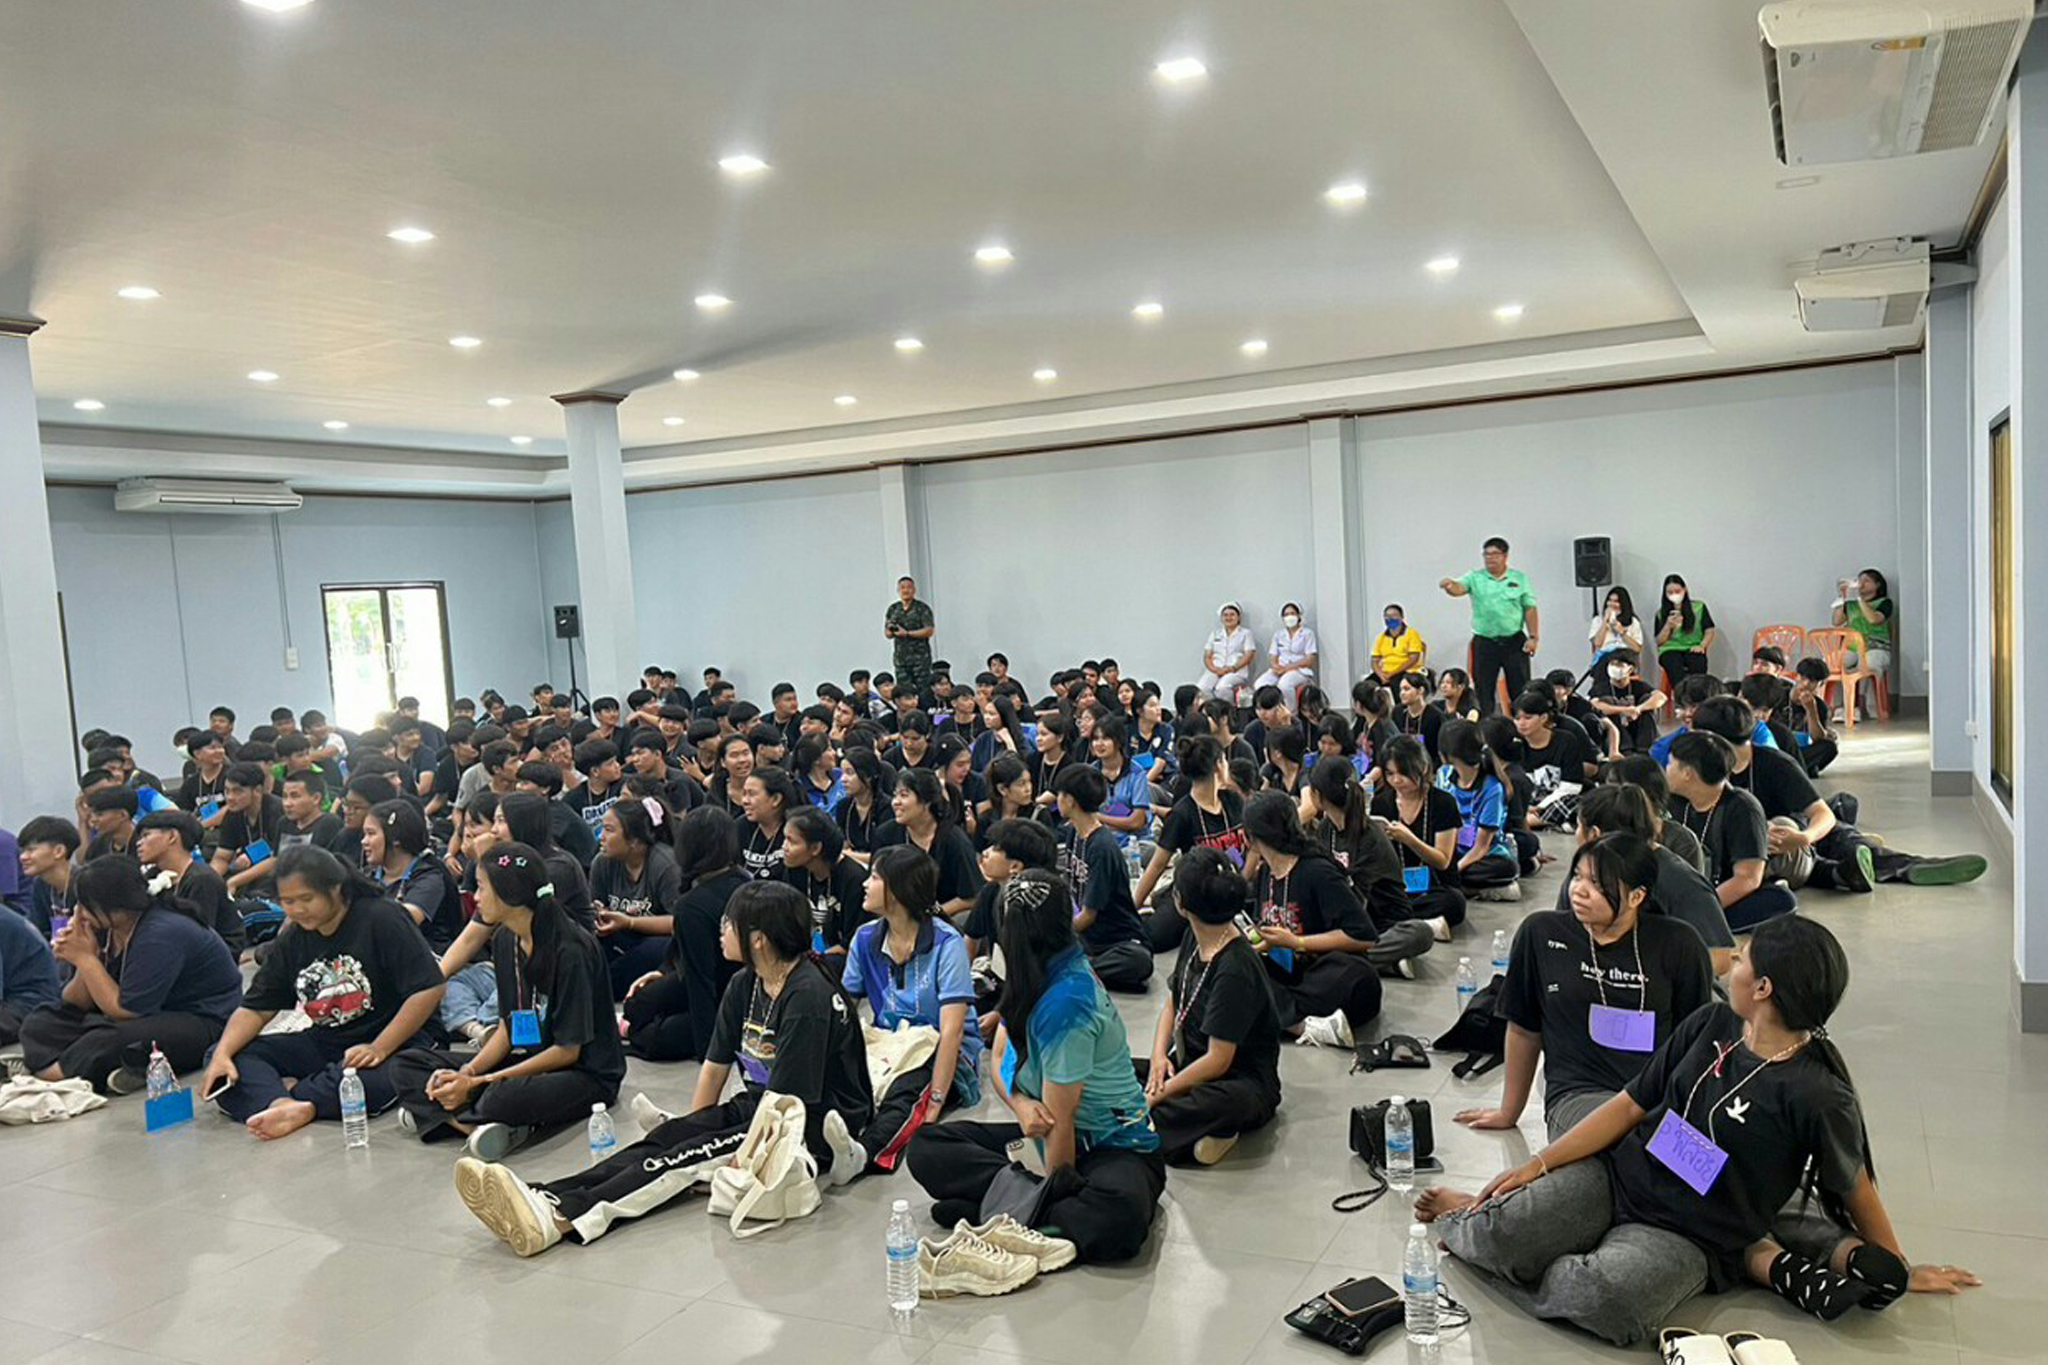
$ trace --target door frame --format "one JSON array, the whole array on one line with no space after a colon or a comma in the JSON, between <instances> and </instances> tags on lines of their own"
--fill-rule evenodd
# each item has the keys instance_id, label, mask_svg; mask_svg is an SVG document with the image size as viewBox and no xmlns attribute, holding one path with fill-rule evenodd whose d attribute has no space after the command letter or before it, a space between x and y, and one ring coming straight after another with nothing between
<instances>
[{"instance_id":1,"label":"door frame","mask_svg":"<svg viewBox=\"0 0 2048 1365\"><path fill-rule=\"evenodd\" d=\"M389 592L396 590L430 589L435 592L439 606L440 645L444 663L444 713L452 716L454 696L452 648L450 642L446 584L444 580L407 580L403 581L357 581L320 584L322 637L329 681L330 706L335 705L336 695L332 641L327 628L326 597L329 592L378 591L385 650L385 674L391 702L395 708L398 697L395 678L390 667L390 625Z\"/></svg>"},{"instance_id":2,"label":"door frame","mask_svg":"<svg viewBox=\"0 0 2048 1365\"><path fill-rule=\"evenodd\" d=\"M2013 768L2017 761L2012 730L2016 701L2017 590L2015 557L2017 534L2015 498L2016 459L2010 409L1998 414L1989 425L1987 435L1989 531L1990 625L1990 728L1988 762L1989 786L2010 814L2013 804Z\"/></svg>"}]
</instances>

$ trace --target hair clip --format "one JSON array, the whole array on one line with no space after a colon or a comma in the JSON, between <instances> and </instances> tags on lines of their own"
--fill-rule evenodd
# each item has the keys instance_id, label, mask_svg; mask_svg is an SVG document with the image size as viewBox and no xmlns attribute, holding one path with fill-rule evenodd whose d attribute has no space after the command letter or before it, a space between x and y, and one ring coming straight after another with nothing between
<instances>
[{"instance_id":1,"label":"hair clip","mask_svg":"<svg viewBox=\"0 0 2048 1365\"><path fill-rule=\"evenodd\" d=\"M1830 1037L1828 1030L1824 1024L1816 1027L1809 1031L1809 1040L1815 1042L1821 1042L1828 1041Z\"/></svg>"},{"instance_id":2,"label":"hair clip","mask_svg":"<svg viewBox=\"0 0 2048 1365\"><path fill-rule=\"evenodd\" d=\"M537 899L551 897L554 895L555 889L552 882L543 882L535 893Z\"/></svg>"}]
</instances>

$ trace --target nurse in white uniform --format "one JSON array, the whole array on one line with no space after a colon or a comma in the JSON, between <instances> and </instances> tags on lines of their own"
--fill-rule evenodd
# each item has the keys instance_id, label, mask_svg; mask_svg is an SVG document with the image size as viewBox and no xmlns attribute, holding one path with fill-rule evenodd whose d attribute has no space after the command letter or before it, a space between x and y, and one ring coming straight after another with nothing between
<instances>
[{"instance_id":1,"label":"nurse in white uniform","mask_svg":"<svg viewBox=\"0 0 2048 1365\"><path fill-rule=\"evenodd\" d=\"M1240 608L1233 602L1223 604L1219 611L1220 627L1208 637L1204 652L1204 671L1196 684L1204 697L1221 696L1228 701L1235 701L1235 690L1249 680L1249 667L1256 654L1255 642L1250 632L1243 627Z\"/></svg>"},{"instance_id":2,"label":"nurse in white uniform","mask_svg":"<svg viewBox=\"0 0 2048 1365\"><path fill-rule=\"evenodd\" d=\"M1282 627L1272 638L1269 660L1271 667L1258 678L1255 686L1261 688L1270 685L1280 687L1291 710L1296 707L1299 689L1315 681L1319 647L1314 630L1304 624L1300 606L1291 602L1282 607Z\"/></svg>"}]
</instances>

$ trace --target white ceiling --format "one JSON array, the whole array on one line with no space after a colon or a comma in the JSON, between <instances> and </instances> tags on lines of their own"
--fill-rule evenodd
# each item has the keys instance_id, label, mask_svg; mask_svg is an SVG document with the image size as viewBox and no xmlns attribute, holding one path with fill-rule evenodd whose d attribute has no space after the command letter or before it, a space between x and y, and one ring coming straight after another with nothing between
<instances>
[{"instance_id":1,"label":"white ceiling","mask_svg":"<svg viewBox=\"0 0 2048 1365\"><path fill-rule=\"evenodd\" d=\"M39 0L0 8L0 311L48 318L33 347L53 474L286 472L304 483L521 493L559 485L559 391L630 386L621 421L638 483L787 471L1552 384L1876 351L1913 342L1912 332L1808 337L1793 315L1790 274L1825 244L1911 232L1954 240L1993 148L1824 170L1818 186L1778 190L1756 50L1755 0L1289 0L1285 6L1121 0L1115 4L865 0L857 5L762 5L713 0L322 0L280 17L231 0L95 5ZM1183 88L1157 81L1155 62L1198 55L1210 76ZM757 152L773 169L738 183L714 164L732 151ZM1335 210L1322 190L1350 178L1370 186L1365 205ZM1017 258L997 273L974 264L973 248L998 240ZM400 223L431 227L438 240L404 247L384 235ZM715 317L690 301L710 289L736 301ZM1422 267L1447 252L1463 262L1447 280ZM131 283L162 291L149 303L115 297ZM1157 322L1129 315L1147 297L1166 304Z\"/></svg>"}]
</instances>

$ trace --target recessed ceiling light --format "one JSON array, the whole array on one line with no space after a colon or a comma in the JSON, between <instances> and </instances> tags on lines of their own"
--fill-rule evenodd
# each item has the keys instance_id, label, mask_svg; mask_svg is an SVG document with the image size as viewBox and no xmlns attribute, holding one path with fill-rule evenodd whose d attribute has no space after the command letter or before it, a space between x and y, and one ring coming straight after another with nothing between
<instances>
[{"instance_id":1,"label":"recessed ceiling light","mask_svg":"<svg viewBox=\"0 0 2048 1365\"><path fill-rule=\"evenodd\" d=\"M848 394L842 394L835 397L833 400L836 405L843 407L849 407L855 405L858 400L854 395Z\"/></svg>"},{"instance_id":2,"label":"recessed ceiling light","mask_svg":"<svg viewBox=\"0 0 2048 1365\"><path fill-rule=\"evenodd\" d=\"M663 425L670 427L679 427L685 424L685 419L680 416L675 416L667 416L662 419Z\"/></svg>"},{"instance_id":3,"label":"recessed ceiling light","mask_svg":"<svg viewBox=\"0 0 2048 1365\"><path fill-rule=\"evenodd\" d=\"M990 244L979 247L973 255L978 264L992 267L1008 265L1013 261L1013 253L1005 246L998 244Z\"/></svg>"},{"instance_id":4,"label":"recessed ceiling light","mask_svg":"<svg viewBox=\"0 0 2048 1365\"><path fill-rule=\"evenodd\" d=\"M1041 382L1052 382L1058 378L1058 371L1051 367L1042 367L1034 371L1032 376L1034 380Z\"/></svg>"},{"instance_id":5,"label":"recessed ceiling light","mask_svg":"<svg viewBox=\"0 0 2048 1365\"><path fill-rule=\"evenodd\" d=\"M673 378L680 382L688 382L700 378L700 372L694 369L683 368L673 371Z\"/></svg>"},{"instance_id":6,"label":"recessed ceiling light","mask_svg":"<svg viewBox=\"0 0 2048 1365\"><path fill-rule=\"evenodd\" d=\"M390 231L387 235L391 240L406 244L421 244L435 239L435 234L429 230L415 226L401 226Z\"/></svg>"},{"instance_id":7,"label":"recessed ceiling light","mask_svg":"<svg viewBox=\"0 0 2048 1365\"><path fill-rule=\"evenodd\" d=\"M718 162L720 169L729 174L737 176L753 176L769 169L768 164L757 156L745 152L724 156Z\"/></svg>"},{"instance_id":8,"label":"recessed ceiling light","mask_svg":"<svg viewBox=\"0 0 2048 1365\"><path fill-rule=\"evenodd\" d=\"M694 298L695 305L701 310L711 312L722 310L730 306L732 301L727 297L717 293L703 293Z\"/></svg>"},{"instance_id":9,"label":"recessed ceiling light","mask_svg":"<svg viewBox=\"0 0 2048 1365\"><path fill-rule=\"evenodd\" d=\"M1347 206L1364 202L1368 196L1367 187L1360 181L1346 181L1331 185L1325 192L1324 196L1332 205Z\"/></svg>"},{"instance_id":10,"label":"recessed ceiling light","mask_svg":"<svg viewBox=\"0 0 2048 1365\"><path fill-rule=\"evenodd\" d=\"M1494 309L1494 317L1500 322L1511 322L1519 320L1523 316L1524 306L1518 302L1500 306Z\"/></svg>"},{"instance_id":11,"label":"recessed ceiling light","mask_svg":"<svg viewBox=\"0 0 2048 1365\"><path fill-rule=\"evenodd\" d=\"M252 381L266 384L275 382L280 378L276 372L260 369L248 372L247 378Z\"/></svg>"},{"instance_id":12,"label":"recessed ceiling light","mask_svg":"<svg viewBox=\"0 0 2048 1365\"><path fill-rule=\"evenodd\" d=\"M275 13L281 13L296 9L310 3L312 0L244 0L244 3L256 8Z\"/></svg>"},{"instance_id":13,"label":"recessed ceiling light","mask_svg":"<svg viewBox=\"0 0 2048 1365\"><path fill-rule=\"evenodd\" d=\"M893 344L899 352L908 353L914 353L923 349L924 343L918 338L914 336L903 336L896 339Z\"/></svg>"},{"instance_id":14,"label":"recessed ceiling light","mask_svg":"<svg viewBox=\"0 0 2048 1365\"><path fill-rule=\"evenodd\" d=\"M1254 358L1264 356L1268 349L1268 343L1262 339L1250 339L1241 344L1240 350L1243 355Z\"/></svg>"},{"instance_id":15,"label":"recessed ceiling light","mask_svg":"<svg viewBox=\"0 0 2048 1365\"><path fill-rule=\"evenodd\" d=\"M76 410L84 412L96 412L101 411L105 408L105 404L99 400L87 398L75 401L73 405Z\"/></svg>"},{"instance_id":16,"label":"recessed ceiling light","mask_svg":"<svg viewBox=\"0 0 2048 1365\"><path fill-rule=\"evenodd\" d=\"M480 338L467 335L459 335L449 338L449 345L459 349L473 349L483 344Z\"/></svg>"},{"instance_id":17,"label":"recessed ceiling light","mask_svg":"<svg viewBox=\"0 0 2048 1365\"><path fill-rule=\"evenodd\" d=\"M532 444L534 438L526 435L514 435L509 438L512 444L523 446Z\"/></svg>"},{"instance_id":18,"label":"recessed ceiling light","mask_svg":"<svg viewBox=\"0 0 2048 1365\"><path fill-rule=\"evenodd\" d=\"M1427 261L1424 268L1435 276L1444 277L1455 273L1460 267L1460 259L1454 255L1445 255Z\"/></svg>"},{"instance_id":19,"label":"recessed ceiling light","mask_svg":"<svg viewBox=\"0 0 2048 1365\"><path fill-rule=\"evenodd\" d=\"M1207 68L1199 59L1189 56L1162 61L1155 66L1155 75L1168 83L1180 84L1200 79L1207 75Z\"/></svg>"},{"instance_id":20,"label":"recessed ceiling light","mask_svg":"<svg viewBox=\"0 0 2048 1365\"><path fill-rule=\"evenodd\" d=\"M1163 304L1156 301L1146 301L1138 304L1131 310L1134 317L1142 319L1156 319L1162 316L1164 311Z\"/></svg>"},{"instance_id":21,"label":"recessed ceiling light","mask_svg":"<svg viewBox=\"0 0 2048 1365\"><path fill-rule=\"evenodd\" d=\"M141 285L132 285L121 288L117 292L118 296L123 299L135 301L143 301L154 300L160 297L159 291L152 287Z\"/></svg>"},{"instance_id":22,"label":"recessed ceiling light","mask_svg":"<svg viewBox=\"0 0 2048 1365\"><path fill-rule=\"evenodd\" d=\"M487 405L494 408L502 408L510 406L514 402L511 398L503 396L493 396L486 399Z\"/></svg>"},{"instance_id":23,"label":"recessed ceiling light","mask_svg":"<svg viewBox=\"0 0 2048 1365\"><path fill-rule=\"evenodd\" d=\"M322 424L325 429L331 431L340 431L348 429L350 424L348 422L340 420L329 420Z\"/></svg>"}]
</instances>

